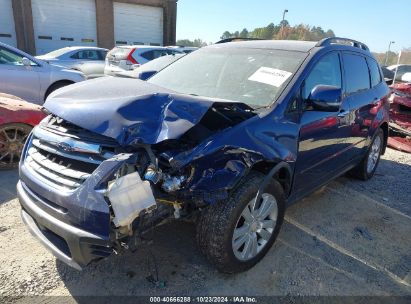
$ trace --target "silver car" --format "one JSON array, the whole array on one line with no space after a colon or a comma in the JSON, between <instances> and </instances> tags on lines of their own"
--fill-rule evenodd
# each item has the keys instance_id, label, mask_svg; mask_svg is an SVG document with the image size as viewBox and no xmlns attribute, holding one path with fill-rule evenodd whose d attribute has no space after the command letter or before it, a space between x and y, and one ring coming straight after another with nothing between
<instances>
[{"instance_id":1,"label":"silver car","mask_svg":"<svg viewBox=\"0 0 411 304\"><path fill-rule=\"evenodd\" d=\"M68 70L62 67L51 65L44 61L35 58L26 53L15 48L0 42L0 92L6 93L17 96L27 101L38 104L42 104L50 93L57 89L67 85L87 79L84 74L80 72L72 70Z\"/></svg>"},{"instance_id":2,"label":"silver car","mask_svg":"<svg viewBox=\"0 0 411 304\"><path fill-rule=\"evenodd\" d=\"M57 65L76 70L80 71L86 75L89 79L104 76L105 60L108 50L108 49L93 47L86 47L82 46L76 47L68 47L62 48L40 56L36 56L36 58L46 61L51 64Z\"/></svg>"}]
</instances>

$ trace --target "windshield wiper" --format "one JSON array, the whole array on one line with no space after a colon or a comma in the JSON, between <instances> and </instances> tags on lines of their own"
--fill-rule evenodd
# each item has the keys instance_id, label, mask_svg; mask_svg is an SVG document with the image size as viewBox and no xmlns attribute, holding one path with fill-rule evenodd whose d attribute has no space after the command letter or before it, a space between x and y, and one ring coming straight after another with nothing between
<instances>
[{"instance_id":1,"label":"windshield wiper","mask_svg":"<svg viewBox=\"0 0 411 304\"><path fill-rule=\"evenodd\" d=\"M265 108L269 108L270 106L269 105L261 106L253 107L255 106L251 105L250 106L253 110L254 111L260 110Z\"/></svg>"}]
</instances>

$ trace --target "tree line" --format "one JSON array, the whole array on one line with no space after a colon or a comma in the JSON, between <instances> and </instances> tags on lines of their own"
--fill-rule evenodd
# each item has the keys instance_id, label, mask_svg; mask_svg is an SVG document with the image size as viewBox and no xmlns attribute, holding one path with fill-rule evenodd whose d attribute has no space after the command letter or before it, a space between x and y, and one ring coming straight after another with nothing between
<instances>
[{"instance_id":1,"label":"tree line","mask_svg":"<svg viewBox=\"0 0 411 304\"><path fill-rule=\"evenodd\" d=\"M294 40L317 41L327 37L335 37L334 32L330 29L326 31L318 26L312 26L304 24L300 24L295 26L290 26L286 19L278 24L271 23L264 27L255 28L254 30L250 31L246 28L241 31L237 31L233 32L225 31L220 38L225 39L236 37L245 38L250 38L282 40Z\"/></svg>"},{"instance_id":2,"label":"tree line","mask_svg":"<svg viewBox=\"0 0 411 304\"><path fill-rule=\"evenodd\" d=\"M334 31L330 30L324 31L320 26L312 26L301 24L291 27L286 19L278 24L271 23L264 27L255 28L254 30L250 31L245 28L241 31L237 31L233 32L225 31L220 38L223 39L239 37L242 38L250 38L267 39L295 40L318 41L327 37L335 37ZM188 39L177 40L176 44L180 46L201 47L206 46L207 43L201 39L194 39L193 41Z\"/></svg>"},{"instance_id":3,"label":"tree line","mask_svg":"<svg viewBox=\"0 0 411 304\"><path fill-rule=\"evenodd\" d=\"M390 52L380 53L373 53L374 56L380 64L380 65L385 66L389 66L397 64L398 60L399 53L391 51ZM402 50L400 61L399 63L402 64L411 64L411 48L407 48Z\"/></svg>"}]
</instances>

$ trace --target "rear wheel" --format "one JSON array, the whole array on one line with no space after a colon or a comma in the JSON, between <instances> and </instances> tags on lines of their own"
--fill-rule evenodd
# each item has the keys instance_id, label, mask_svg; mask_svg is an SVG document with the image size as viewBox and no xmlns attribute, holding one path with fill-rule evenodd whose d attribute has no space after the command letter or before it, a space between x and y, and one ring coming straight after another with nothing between
<instances>
[{"instance_id":1,"label":"rear wheel","mask_svg":"<svg viewBox=\"0 0 411 304\"><path fill-rule=\"evenodd\" d=\"M273 244L278 234L284 218L285 200L283 189L277 181L272 180L263 191L260 201L256 202L256 195L264 179L264 175L253 171L233 193L230 199L226 202L222 202L211 206L202 213L197 229L197 241L202 252L219 271L229 273L236 273L249 269L261 260Z\"/></svg>"},{"instance_id":2,"label":"rear wheel","mask_svg":"<svg viewBox=\"0 0 411 304\"><path fill-rule=\"evenodd\" d=\"M383 132L380 128L376 134L370 146L366 155L359 165L350 171L351 175L357 178L365 181L373 177L378 166L384 143L384 136Z\"/></svg>"},{"instance_id":3,"label":"rear wheel","mask_svg":"<svg viewBox=\"0 0 411 304\"><path fill-rule=\"evenodd\" d=\"M0 170L5 170L12 169L18 166L20 160L21 154L24 144L32 129L29 125L17 123L12 123L0 126Z\"/></svg>"}]
</instances>

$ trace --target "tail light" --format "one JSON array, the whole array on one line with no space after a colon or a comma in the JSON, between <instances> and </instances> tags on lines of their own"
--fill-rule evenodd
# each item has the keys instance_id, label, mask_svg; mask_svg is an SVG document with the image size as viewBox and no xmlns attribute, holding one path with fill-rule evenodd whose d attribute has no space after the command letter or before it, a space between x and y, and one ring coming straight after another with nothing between
<instances>
[{"instance_id":1,"label":"tail light","mask_svg":"<svg viewBox=\"0 0 411 304\"><path fill-rule=\"evenodd\" d=\"M132 55L135 51L136 50L135 48L131 50L128 55L127 58L126 64L129 65L134 65L139 63L132 57Z\"/></svg>"}]
</instances>

